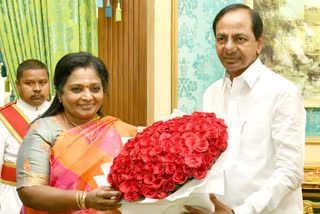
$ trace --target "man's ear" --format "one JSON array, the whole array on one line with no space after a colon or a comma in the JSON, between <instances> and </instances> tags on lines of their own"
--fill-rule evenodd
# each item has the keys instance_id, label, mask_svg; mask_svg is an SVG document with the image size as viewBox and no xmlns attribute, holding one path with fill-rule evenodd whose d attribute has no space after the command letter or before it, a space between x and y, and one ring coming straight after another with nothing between
<instances>
[{"instance_id":1,"label":"man's ear","mask_svg":"<svg viewBox=\"0 0 320 214\"><path fill-rule=\"evenodd\" d=\"M258 56L260 53L261 53L264 41L264 38L263 33L256 42L257 42L257 49L256 52Z\"/></svg>"},{"instance_id":2,"label":"man's ear","mask_svg":"<svg viewBox=\"0 0 320 214\"><path fill-rule=\"evenodd\" d=\"M18 80L15 80L15 84L18 91L20 88L20 84ZM18 88L19 88L19 89L18 90Z\"/></svg>"}]
</instances>

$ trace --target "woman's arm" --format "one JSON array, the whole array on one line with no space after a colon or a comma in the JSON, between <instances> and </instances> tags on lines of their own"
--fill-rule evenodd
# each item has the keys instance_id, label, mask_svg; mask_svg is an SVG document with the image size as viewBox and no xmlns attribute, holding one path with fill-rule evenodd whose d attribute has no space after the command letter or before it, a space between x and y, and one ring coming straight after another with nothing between
<instances>
[{"instance_id":1,"label":"woman's arm","mask_svg":"<svg viewBox=\"0 0 320 214\"><path fill-rule=\"evenodd\" d=\"M41 185L42 186L28 186L20 188L17 190L20 198L24 205L31 208L40 210L44 210L52 212L60 212L77 210L81 209L77 202L77 192L80 191L72 190L64 190L53 187ZM119 191L114 191L109 187L103 186L87 193L85 200L85 204L86 208L92 208L98 210L113 210L117 209L121 206L119 203L121 199L114 199L121 194Z\"/></svg>"}]
</instances>

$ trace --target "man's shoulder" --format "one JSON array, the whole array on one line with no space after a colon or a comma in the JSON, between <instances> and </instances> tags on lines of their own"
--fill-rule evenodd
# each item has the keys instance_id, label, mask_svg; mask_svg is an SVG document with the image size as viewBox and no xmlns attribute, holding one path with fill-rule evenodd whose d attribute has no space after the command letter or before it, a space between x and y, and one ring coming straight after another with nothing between
<instances>
[{"instance_id":1,"label":"man's shoulder","mask_svg":"<svg viewBox=\"0 0 320 214\"><path fill-rule=\"evenodd\" d=\"M3 111L3 110L11 107L17 103L16 99L15 101L10 102L0 107L0 112Z\"/></svg>"},{"instance_id":2,"label":"man's shoulder","mask_svg":"<svg viewBox=\"0 0 320 214\"><path fill-rule=\"evenodd\" d=\"M223 79L220 79L218 80L213 83L205 90L204 95L208 93L210 93L221 88L223 83Z\"/></svg>"},{"instance_id":3,"label":"man's shoulder","mask_svg":"<svg viewBox=\"0 0 320 214\"><path fill-rule=\"evenodd\" d=\"M264 74L266 82L267 81L271 84L273 88L279 90L279 89L288 90L297 90L297 88L294 83L284 77L280 74L266 67Z\"/></svg>"}]
</instances>

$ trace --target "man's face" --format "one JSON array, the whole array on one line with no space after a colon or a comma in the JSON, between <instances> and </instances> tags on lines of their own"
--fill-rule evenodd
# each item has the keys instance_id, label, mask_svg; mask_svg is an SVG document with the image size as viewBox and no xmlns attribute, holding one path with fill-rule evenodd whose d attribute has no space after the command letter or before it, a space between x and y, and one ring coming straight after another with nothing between
<instances>
[{"instance_id":1,"label":"man's face","mask_svg":"<svg viewBox=\"0 0 320 214\"><path fill-rule=\"evenodd\" d=\"M29 69L31 70L24 70L20 79L21 80L16 80L16 85L20 98L29 104L33 106L39 106L48 98L50 89L49 86L49 80L47 72L45 69L39 69L33 70Z\"/></svg>"},{"instance_id":2,"label":"man's face","mask_svg":"<svg viewBox=\"0 0 320 214\"><path fill-rule=\"evenodd\" d=\"M236 9L225 14L218 22L216 26L216 50L219 58L222 63L232 78L236 77L242 74L256 59L258 55L261 51L263 43L263 35L257 41L252 30L252 22L251 17L248 10L244 9Z\"/></svg>"}]
</instances>

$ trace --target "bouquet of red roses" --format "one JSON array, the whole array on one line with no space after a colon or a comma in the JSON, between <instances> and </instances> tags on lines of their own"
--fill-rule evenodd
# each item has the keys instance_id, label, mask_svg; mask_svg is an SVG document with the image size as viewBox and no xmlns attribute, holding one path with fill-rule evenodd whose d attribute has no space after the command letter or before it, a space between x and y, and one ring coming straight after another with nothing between
<instances>
[{"instance_id":1,"label":"bouquet of red roses","mask_svg":"<svg viewBox=\"0 0 320 214\"><path fill-rule=\"evenodd\" d=\"M227 127L222 119L216 117L214 113L209 113L195 112L191 115L186 115L168 120L164 122L160 121L155 123L151 126L146 128L134 138L130 139L124 146L123 150L120 153L113 161L108 177L108 182L117 190L121 191L127 201L135 201L144 198L163 199L176 190L190 179L203 179L207 174L207 172L218 157L227 147L227 142L228 136L227 131Z\"/></svg>"}]
</instances>

